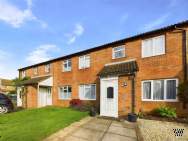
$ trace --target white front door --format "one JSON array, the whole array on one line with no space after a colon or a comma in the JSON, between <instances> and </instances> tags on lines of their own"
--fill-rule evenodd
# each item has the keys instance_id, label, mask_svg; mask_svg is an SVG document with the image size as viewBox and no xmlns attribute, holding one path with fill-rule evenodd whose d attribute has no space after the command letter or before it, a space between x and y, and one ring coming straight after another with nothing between
<instances>
[{"instance_id":1,"label":"white front door","mask_svg":"<svg viewBox=\"0 0 188 141\"><path fill-rule=\"evenodd\" d=\"M48 105L52 105L52 100L51 87L39 87L38 98L38 107L43 107Z\"/></svg>"},{"instance_id":2,"label":"white front door","mask_svg":"<svg viewBox=\"0 0 188 141\"><path fill-rule=\"evenodd\" d=\"M112 78L104 78L100 79L100 114L101 116L118 117L118 77L112 77L114 78L110 77Z\"/></svg>"}]
</instances>

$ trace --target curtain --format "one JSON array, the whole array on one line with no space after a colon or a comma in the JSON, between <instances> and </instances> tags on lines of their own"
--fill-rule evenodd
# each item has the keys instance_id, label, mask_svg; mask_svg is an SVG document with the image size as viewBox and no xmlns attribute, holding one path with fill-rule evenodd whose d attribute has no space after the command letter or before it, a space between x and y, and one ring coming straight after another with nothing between
<instances>
[{"instance_id":1,"label":"curtain","mask_svg":"<svg viewBox=\"0 0 188 141\"><path fill-rule=\"evenodd\" d=\"M151 99L151 82L144 82L143 85L143 98L146 99Z\"/></svg>"},{"instance_id":2,"label":"curtain","mask_svg":"<svg viewBox=\"0 0 188 141\"><path fill-rule=\"evenodd\" d=\"M163 100L164 98L164 80L155 80L153 83L154 87L153 85L153 99L156 100Z\"/></svg>"},{"instance_id":3,"label":"curtain","mask_svg":"<svg viewBox=\"0 0 188 141\"><path fill-rule=\"evenodd\" d=\"M176 99L176 80L167 80L167 93L166 98L169 99Z\"/></svg>"}]
</instances>

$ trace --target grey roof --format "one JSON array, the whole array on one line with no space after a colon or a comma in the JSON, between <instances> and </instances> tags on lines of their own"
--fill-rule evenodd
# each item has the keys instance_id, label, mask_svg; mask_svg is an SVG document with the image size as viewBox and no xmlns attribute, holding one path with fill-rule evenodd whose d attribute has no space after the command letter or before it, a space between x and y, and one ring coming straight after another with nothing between
<instances>
[{"instance_id":1,"label":"grey roof","mask_svg":"<svg viewBox=\"0 0 188 141\"><path fill-rule=\"evenodd\" d=\"M100 71L98 75L101 77L112 76L126 75L130 75L137 71L138 71L138 66L136 61L130 61L132 62L128 62L117 64L104 66L104 68Z\"/></svg>"}]
</instances>

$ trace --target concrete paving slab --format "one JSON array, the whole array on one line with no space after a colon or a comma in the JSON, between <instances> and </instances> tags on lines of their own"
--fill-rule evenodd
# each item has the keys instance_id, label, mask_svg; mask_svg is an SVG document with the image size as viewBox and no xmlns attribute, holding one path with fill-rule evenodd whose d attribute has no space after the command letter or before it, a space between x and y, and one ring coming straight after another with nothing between
<instances>
[{"instance_id":1,"label":"concrete paving slab","mask_svg":"<svg viewBox=\"0 0 188 141\"><path fill-rule=\"evenodd\" d=\"M129 137L123 136L117 135L117 134L108 133L106 134L105 135L102 141L138 141L136 140L138 139Z\"/></svg>"},{"instance_id":2,"label":"concrete paving slab","mask_svg":"<svg viewBox=\"0 0 188 141\"><path fill-rule=\"evenodd\" d=\"M123 126L122 122L114 121L113 120L111 126L123 127Z\"/></svg>"},{"instance_id":3,"label":"concrete paving slab","mask_svg":"<svg viewBox=\"0 0 188 141\"><path fill-rule=\"evenodd\" d=\"M88 141L85 139L72 136L69 136L63 140L60 141Z\"/></svg>"},{"instance_id":4,"label":"concrete paving slab","mask_svg":"<svg viewBox=\"0 0 188 141\"><path fill-rule=\"evenodd\" d=\"M95 130L81 128L79 130L74 132L73 134L72 132L72 136L88 140L93 141L97 141L103 136L104 132Z\"/></svg>"},{"instance_id":5,"label":"concrete paving slab","mask_svg":"<svg viewBox=\"0 0 188 141\"><path fill-rule=\"evenodd\" d=\"M108 132L109 133L111 133L124 136L131 137L136 137L136 133L134 129L126 128L118 126L110 126Z\"/></svg>"},{"instance_id":6,"label":"concrete paving slab","mask_svg":"<svg viewBox=\"0 0 188 141\"><path fill-rule=\"evenodd\" d=\"M95 118L91 120L90 123L103 124L108 125L112 122L110 121L112 120L102 119Z\"/></svg>"},{"instance_id":7,"label":"concrete paving slab","mask_svg":"<svg viewBox=\"0 0 188 141\"><path fill-rule=\"evenodd\" d=\"M105 132L109 126L110 125L104 124L95 123L91 122L91 123L86 124L82 126L82 128L95 130L100 131L101 131Z\"/></svg>"}]
</instances>

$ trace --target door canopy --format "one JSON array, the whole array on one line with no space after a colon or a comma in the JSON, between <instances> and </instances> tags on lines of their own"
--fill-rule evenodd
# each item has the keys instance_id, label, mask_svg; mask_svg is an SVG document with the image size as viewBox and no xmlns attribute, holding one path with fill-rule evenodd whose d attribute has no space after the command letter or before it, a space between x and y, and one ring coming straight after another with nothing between
<instances>
[{"instance_id":1,"label":"door canopy","mask_svg":"<svg viewBox=\"0 0 188 141\"><path fill-rule=\"evenodd\" d=\"M25 86L28 85L33 85L37 84L43 86L53 86L53 80L51 76L44 76L40 77L35 77L28 80L23 81L23 82L20 84L24 86L25 84Z\"/></svg>"},{"instance_id":2,"label":"door canopy","mask_svg":"<svg viewBox=\"0 0 188 141\"><path fill-rule=\"evenodd\" d=\"M99 72L98 76L103 77L113 76L126 75L130 75L136 72L137 70L138 72L138 66L136 61L131 61L129 62L125 62L117 64L108 65L104 66L104 68Z\"/></svg>"}]
</instances>

